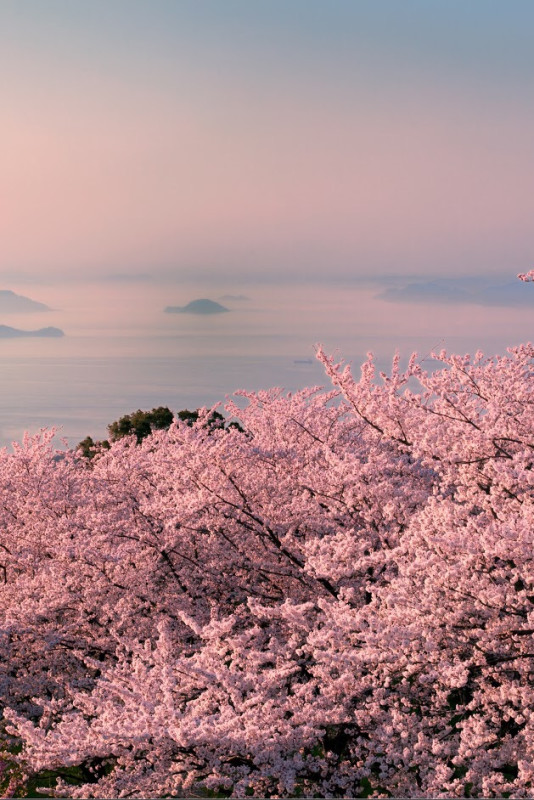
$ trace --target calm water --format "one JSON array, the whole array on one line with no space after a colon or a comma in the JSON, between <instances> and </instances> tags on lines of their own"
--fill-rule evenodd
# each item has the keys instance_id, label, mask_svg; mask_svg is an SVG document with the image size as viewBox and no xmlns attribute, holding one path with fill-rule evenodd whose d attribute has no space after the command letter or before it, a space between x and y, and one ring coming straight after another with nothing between
<instances>
[{"instance_id":1,"label":"calm water","mask_svg":"<svg viewBox=\"0 0 534 800\"><path fill-rule=\"evenodd\" d=\"M306 386L329 385L321 364L315 360L312 349L288 344L286 354L267 355L207 354L184 355L173 351L177 342L163 339L101 339L94 341L81 339L49 341L33 340L1 342L0 368L2 377L2 390L0 394L0 445L5 446L21 439L25 430L35 431L42 427L60 426L60 433L73 445L89 434L95 438L105 438L107 424L130 411L165 405L176 411L224 401L225 396L240 388L250 390L280 386L291 392ZM366 351L356 352L345 349L344 355L353 358L355 375ZM376 358L378 368L388 369L389 355ZM307 359L311 363L294 363Z\"/></svg>"},{"instance_id":2,"label":"calm water","mask_svg":"<svg viewBox=\"0 0 534 800\"><path fill-rule=\"evenodd\" d=\"M41 427L61 426L61 435L76 443L89 434L96 438L105 437L107 424L124 414L139 408L147 409L165 404L174 410L215 404L239 388L253 390L279 384L289 390L325 382L322 366L314 361L310 364L294 364L290 356L201 356L160 355L156 346L152 354L73 356L44 352L38 355L6 353L6 344L19 346L19 342L0 343L5 352L0 358L2 389L0 396L0 445L8 445L14 440L20 440L25 430L35 431ZM121 342L102 340L100 344L104 353ZM139 348L146 351L147 343L143 339Z\"/></svg>"},{"instance_id":3,"label":"calm water","mask_svg":"<svg viewBox=\"0 0 534 800\"><path fill-rule=\"evenodd\" d=\"M396 346L405 361L414 349L423 357L433 348L459 352L473 352L480 347L488 353L502 352L507 344L531 339L531 312L488 309L401 307L375 300L370 292L307 286L258 292L245 302L230 302L232 313L208 317L162 314L164 304L182 304L207 292L190 288L184 293L160 287L105 290L97 286L79 290L20 291L61 310L22 317L2 318L0 322L24 329L55 325L66 330L64 339L22 339L0 340L0 446L20 440L26 430L33 432L42 427L58 426L72 446L88 435L103 439L108 424L127 412L165 404L175 411L218 403L237 389L255 390L280 385L290 392L311 385L328 385L321 365L315 360L314 343L321 341L327 350L353 362L355 375L368 350L375 352L378 368L387 370Z\"/></svg>"}]
</instances>

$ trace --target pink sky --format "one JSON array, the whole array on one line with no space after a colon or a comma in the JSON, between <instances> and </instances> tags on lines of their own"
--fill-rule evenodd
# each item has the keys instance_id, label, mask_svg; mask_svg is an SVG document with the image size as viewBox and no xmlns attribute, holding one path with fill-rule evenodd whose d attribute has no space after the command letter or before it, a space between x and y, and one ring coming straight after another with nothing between
<instances>
[{"instance_id":1,"label":"pink sky","mask_svg":"<svg viewBox=\"0 0 534 800\"><path fill-rule=\"evenodd\" d=\"M186 2L181 13L167 3L118 5L113 15L103 2L80 4L77 10L56 0L43 1L38 11L26 0L0 9L0 47L6 39L1 63L11 80L2 89L2 187L0 272L20 271L43 277L170 269L178 276L193 266L208 273L229 268L237 274L279 269L296 277L328 271L341 274L398 273L475 274L486 269L512 275L528 267L533 248L534 111L518 89L517 75L484 74L466 62L460 76L452 68L461 42L452 27L439 34L439 15L447 17L447 4L436 3L435 19L419 14L419 22L442 48L434 55L415 42L416 32L399 29L398 42L416 47L391 55L391 35L374 20L375 39L358 48L358 29L372 15L371 4L361 4L360 20L342 1L333 5L330 38L313 54L310 30L294 28L293 53L281 34L289 12L275 12L267 30L264 5L257 21L249 14L249 36L265 37L271 49L243 50L244 34L225 26L214 9L202 22ZM474 54L481 43L474 20L466 10ZM99 10L103 32L89 24L88 7ZM489 19L486 39L498 44L497 19ZM130 36L129 46L120 38L125 29ZM490 65L491 50L480 55Z\"/></svg>"}]
</instances>

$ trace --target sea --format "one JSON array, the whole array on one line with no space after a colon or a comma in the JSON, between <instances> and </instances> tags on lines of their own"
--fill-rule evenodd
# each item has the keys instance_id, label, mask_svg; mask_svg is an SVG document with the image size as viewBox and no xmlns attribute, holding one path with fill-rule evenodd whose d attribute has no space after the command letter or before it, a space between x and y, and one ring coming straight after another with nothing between
<instances>
[{"instance_id":1,"label":"sea","mask_svg":"<svg viewBox=\"0 0 534 800\"><path fill-rule=\"evenodd\" d=\"M308 352L302 360L291 357L304 356L298 349L285 355L226 355L222 353L184 355L172 340L161 338L108 338L97 341L77 337L67 342L51 340L0 341L0 369L2 377L2 390L0 394L0 446L10 446L13 441L20 441L26 431L33 433L42 428L58 428L58 438L67 438L72 446L90 434L95 439L105 438L108 424L125 414L138 409L148 410L158 406L166 406L176 411L220 404L238 388L253 391L278 385L291 392L309 385L325 384L325 377L321 366Z\"/></svg>"},{"instance_id":2,"label":"sea","mask_svg":"<svg viewBox=\"0 0 534 800\"><path fill-rule=\"evenodd\" d=\"M129 412L166 405L174 411L221 404L238 389L253 391L278 386L291 393L308 386L331 386L315 353L319 342L338 359L351 363L356 377L368 351L374 352L378 370L388 370L396 349L405 364L414 350L431 366L430 351L445 348L452 352L475 352L480 346L489 354L504 351L506 345L529 340L532 312L488 309L409 306L378 301L372 291L342 287L306 286L260 288L243 294L224 294L224 288L211 292L211 298L225 304L231 313L203 316L164 313L166 303L180 304L208 294L204 287L175 288L146 286L105 286L95 283L85 287L20 287L19 292L57 308L49 313L3 317L1 323L28 330L51 325L63 328L66 336L56 339L29 338L0 340L0 446L9 448L27 433L35 433L44 428L57 428L57 447L72 447L88 435L98 440L106 437L108 424Z\"/></svg>"}]
</instances>

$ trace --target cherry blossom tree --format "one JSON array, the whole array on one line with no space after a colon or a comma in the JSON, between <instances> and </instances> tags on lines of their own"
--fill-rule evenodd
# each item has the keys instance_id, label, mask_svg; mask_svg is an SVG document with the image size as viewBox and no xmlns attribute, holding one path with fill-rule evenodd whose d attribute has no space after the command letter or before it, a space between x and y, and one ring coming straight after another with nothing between
<instances>
[{"instance_id":1,"label":"cherry blossom tree","mask_svg":"<svg viewBox=\"0 0 534 800\"><path fill-rule=\"evenodd\" d=\"M57 796L84 797L188 796L212 791L222 796L531 796L534 789L534 360L534 347L528 343L493 359L436 353L427 371L414 355L403 372L397 355L390 374L376 375L371 355L356 380L350 368L317 350L333 389L312 388L290 395L277 388L256 393L237 392L224 409L240 426L213 428L205 424L215 409L204 409L192 426L180 420L137 443L135 436L121 438L89 460L77 453L54 450L53 431L43 431L0 456L1 681L6 735L20 743L19 768L33 777L53 771Z\"/></svg>"}]
</instances>

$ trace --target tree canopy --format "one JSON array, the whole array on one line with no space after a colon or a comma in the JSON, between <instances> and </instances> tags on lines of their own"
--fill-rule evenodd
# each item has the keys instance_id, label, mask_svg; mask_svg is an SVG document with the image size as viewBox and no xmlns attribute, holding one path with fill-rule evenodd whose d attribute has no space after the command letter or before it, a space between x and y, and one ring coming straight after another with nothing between
<instances>
[{"instance_id":1,"label":"tree canopy","mask_svg":"<svg viewBox=\"0 0 534 800\"><path fill-rule=\"evenodd\" d=\"M240 394L224 410L247 431L209 424L209 409L153 430L133 447L135 432L117 438L88 463L74 452L57 458L50 431L29 437L11 453L0 452L1 580L0 676L6 733L20 751L11 757L34 783L51 780L57 796L115 798L216 793L223 796L531 796L534 790L534 347L529 343L494 358L433 354L440 367L429 371L414 357L404 372L395 358L390 374L376 378L371 357L355 380L349 368L318 351L333 388L327 392L309 389L290 395L279 389ZM4 772L13 792L19 779L14 767Z\"/></svg>"},{"instance_id":2,"label":"tree canopy","mask_svg":"<svg viewBox=\"0 0 534 800\"><path fill-rule=\"evenodd\" d=\"M135 437L136 443L139 444L156 430L168 430L175 418L173 412L167 407L160 406L149 411L138 410L125 415L108 425L108 433L109 439L95 442L92 437L88 436L78 444L77 449L85 457L91 459L102 449L109 449L111 443L127 437ZM203 425L211 431L225 426L226 422L224 415L213 409L203 421ZM176 418L190 426L194 425L202 414L202 409L191 410L185 409L176 413ZM228 427L240 427L236 421L228 422Z\"/></svg>"},{"instance_id":3,"label":"tree canopy","mask_svg":"<svg viewBox=\"0 0 534 800\"><path fill-rule=\"evenodd\" d=\"M109 440L112 442L124 437L134 435L138 444L155 430L167 430L174 420L174 416L171 410L167 407L160 406L149 411L138 410L125 415L108 425L108 430Z\"/></svg>"}]
</instances>

